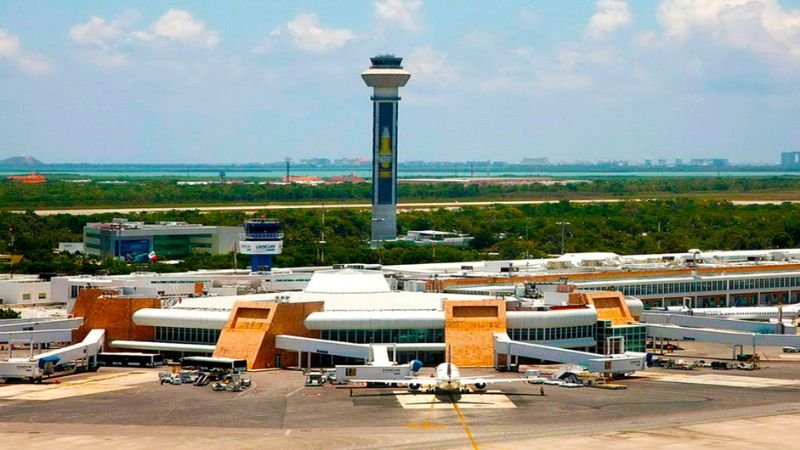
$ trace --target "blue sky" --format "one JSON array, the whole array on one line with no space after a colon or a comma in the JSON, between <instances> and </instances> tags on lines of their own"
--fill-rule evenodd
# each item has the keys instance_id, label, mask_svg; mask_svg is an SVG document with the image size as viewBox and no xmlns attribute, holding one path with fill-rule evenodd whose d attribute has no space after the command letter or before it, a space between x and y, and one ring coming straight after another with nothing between
<instances>
[{"instance_id":1,"label":"blue sky","mask_svg":"<svg viewBox=\"0 0 800 450\"><path fill-rule=\"evenodd\" d=\"M778 162L780 152L800 149L800 0L607 0L474 2L417 0L263 2L265 1L1 1L0 7L0 158L27 153L48 162L135 162L148 163L261 162L312 157L366 157L370 155L371 121L370 93L359 77L375 53L399 54L413 77L401 93L399 144L401 160L502 160L516 162L525 157L548 157L553 161L712 157L727 157L736 162Z\"/></svg>"}]
</instances>

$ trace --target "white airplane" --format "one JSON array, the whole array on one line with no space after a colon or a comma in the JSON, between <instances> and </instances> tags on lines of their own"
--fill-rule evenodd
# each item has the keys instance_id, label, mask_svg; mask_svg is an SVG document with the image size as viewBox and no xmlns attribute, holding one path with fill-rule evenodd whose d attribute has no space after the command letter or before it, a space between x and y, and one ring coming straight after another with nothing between
<instances>
[{"instance_id":1,"label":"white airplane","mask_svg":"<svg viewBox=\"0 0 800 450\"><path fill-rule=\"evenodd\" d=\"M349 381L372 383L386 383L405 386L412 392L431 391L438 393L445 393L466 392L471 388L472 392L481 393L486 391L487 387L491 384L518 382L525 382L530 379L521 377L501 379L488 377L462 377L457 366L448 361L437 366L434 375L430 377L416 377L398 380L390 379L352 379Z\"/></svg>"},{"instance_id":2,"label":"white airplane","mask_svg":"<svg viewBox=\"0 0 800 450\"><path fill-rule=\"evenodd\" d=\"M756 306L734 307L710 308L697 308L669 307L666 311L690 315L728 318L751 319L778 319L780 315L785 320L789 320L793 319L800 314L800 304L792 304L790 305L784 305L781 312L777 306Z\"/></svg>"}]
</instances>

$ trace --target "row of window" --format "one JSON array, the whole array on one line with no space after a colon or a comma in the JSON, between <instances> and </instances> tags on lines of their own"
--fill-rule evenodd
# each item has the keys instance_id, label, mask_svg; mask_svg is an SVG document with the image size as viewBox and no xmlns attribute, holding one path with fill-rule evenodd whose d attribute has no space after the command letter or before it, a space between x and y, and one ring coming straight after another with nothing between
<instances>
[{"instance_id":1,"label":"row of window","mask_svg":"<svg viewBox=\"0 0 800 450\"><path fill-rule=\"evenodd\" d=\"M172 327L156 327L155 339L159 342L188 343L189 344L216 344L220 334L220 330L212 329L186 328Z\"/></svg>"},{"instance_id":2,"label":"row of window","mask_svg":"<svg viewBox=\"0 0 800 450\"><path fill-rule=\"evenodd\" d=\"M151 280L149 284L186 284L205 283L209 283L211 280Z\"/></svg>"},{"instance_id":3,"label":"row of window","mask_svg":"<svg viewBox=\"0 0 800 450\"><path fill-rule=\"evenodd\" d=\"M594 338L594 331L595 327L592 325L576 326L550 328L536 328L532 329L526 328L521 328L508 329L507 332L510 338L517 341L540 341L581 338Z\"/></svg>"},{"instance_id":4,"label":"row of window","mask_svg":"<svg viewBox=\"0 0 800 450\"><path fill-rule=\"evenodd\" d=\"M29 293L23 293L22 296L22 300L31 300L33 294ZM45 292L40 292L37 297L39 300L43 300L47 299L47 293Z\"/></svg>"},{"instance_id":5,"label":"row of window","mask_svg":"<svg viewBox=\"0 0 800 450\"><path fill-rule=\"evenodd\" d=\"M385 329L383 330L321 330L321 339L357 343L439 343L444 342L444 329Z\"/></svg>"},{"instance_id":6,"label":"row of window","mask_svg":"<svg viewBox=\"0 0 800 450\"><path fill-rule=\"evenodd\" d=\"M800 276L796 277L778 277L768 278L698 281L649 283L616 285L612 284L604 286L593 286L583 288L589 290L605 290L620 291L625 295L637 296L675 294L702 292L721 292L735 290L741 290L800 287Z\"/></svg>"}]
</instances>

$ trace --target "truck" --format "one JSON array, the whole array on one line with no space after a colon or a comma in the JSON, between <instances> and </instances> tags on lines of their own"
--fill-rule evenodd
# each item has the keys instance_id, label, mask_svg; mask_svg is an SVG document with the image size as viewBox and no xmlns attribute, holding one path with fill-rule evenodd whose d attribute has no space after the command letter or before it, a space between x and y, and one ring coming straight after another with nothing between
<instances>
[{"instance_id":1,"label":"truck","mask_svg":"<svg viewBox=\"0 0 800 450\"><path fill-rule=\"evenodd\" d=\"M336 379L338 383L346 383L351 380L386 380L386 384L391 384L392 380L402 380L413 375L410 364L406 365L390 365L386 366L366 365L340 365L336 366Z\"/></svg>"}]
</instances>

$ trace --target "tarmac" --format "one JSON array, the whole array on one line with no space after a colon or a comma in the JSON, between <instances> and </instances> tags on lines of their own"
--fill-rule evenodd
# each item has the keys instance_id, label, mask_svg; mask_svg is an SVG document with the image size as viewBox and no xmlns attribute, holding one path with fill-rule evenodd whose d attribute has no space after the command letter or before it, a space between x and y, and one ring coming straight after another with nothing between
<instances>
[{"instance_id":1,"label":"tarmac","mask_svg":"<svg viewBox=\"0 0 800 450\"><path fill-rule=\"evenodd\" d=\"M156 369L103 368L97 373L73 375L59 379L61 384L46 384L29 391L32 385L0 385L0 442L10 448L73 448L102 445L120 448L226 446L245 448L482 448L493 449L551 445L567 448L594 446L621 448L749 448L773 445L787 446L786 432L800 424L800 362L775 358L756 371L717 371L706 368L687 371L652 369L646 375L620 380L626 390L544 386L545 396L540 396L540 386L523 383L504 384L501 389L483 395L465 394L456 400L425 394L415 395L396 389L341 389L336 386L304 387L302 372L285 370L250 373L254 386L240 393L211 391L210 387L159 385ZM464 375L493 375L491 370L462 369ZM667 380L674 377L693 379L688 382Z\"/></svg>"}]
</instances>

